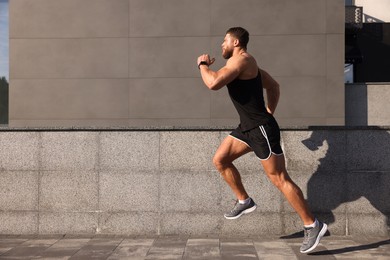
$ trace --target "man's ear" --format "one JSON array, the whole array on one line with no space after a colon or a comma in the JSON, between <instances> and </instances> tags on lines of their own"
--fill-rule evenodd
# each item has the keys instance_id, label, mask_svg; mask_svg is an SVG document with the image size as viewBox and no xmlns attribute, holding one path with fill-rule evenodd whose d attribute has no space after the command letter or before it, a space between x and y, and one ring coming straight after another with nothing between
<instances>
[{"instance_id":1,"label":"man's ear","mask_svg":"<svg viewBox=\"0 0 390 260\"><path fill-rule=\"evenodd\" d=\"M234 43L233 41L234 47L236 47L240 45L240 43L238 39L234 39Z\"/></svg>"}]
</instances>

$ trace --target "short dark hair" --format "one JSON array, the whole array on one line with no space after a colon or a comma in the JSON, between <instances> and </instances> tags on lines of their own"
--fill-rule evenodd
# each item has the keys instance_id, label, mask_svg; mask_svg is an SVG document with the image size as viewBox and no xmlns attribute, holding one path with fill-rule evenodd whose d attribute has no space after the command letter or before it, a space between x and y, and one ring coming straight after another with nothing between
<instances>
[{"instance_id":1,"label":"short dark hair","mask_svg":"<svg viewBox=\"0 0 390 260\"><path fill-rule=\"evenodd\" d=\"M240 44L240 46L246 49L249 41L249 34L247 30L241 27L233 27L229 29L228 29L226 33L226 34L230 34L234 36L235 38L239 40Z\"/></svg>"}]
</instances>

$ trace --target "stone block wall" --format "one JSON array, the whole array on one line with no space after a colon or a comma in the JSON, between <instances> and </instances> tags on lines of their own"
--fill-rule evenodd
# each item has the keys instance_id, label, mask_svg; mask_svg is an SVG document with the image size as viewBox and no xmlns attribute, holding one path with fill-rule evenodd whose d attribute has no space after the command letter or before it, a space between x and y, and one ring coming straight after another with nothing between
<instances>
[{"instance_id":1,"label":"stone block wall","mask_svg":"<svg viewBox=\"0 0 390 260\"><path fill-rule=\"evenodd\" d=\"M258 160L252 152L235 161L248 192L258 204L258 208L254 213L233 221L223 219L223 213L231 209L234 203L234 196L212 165L212 157L222 139L229 133L229 129L78 129L8 129L0 129L0 224L0 234L107 234L152 236L175 234L198 235L287 235L302 230L301 222L279 191L268 180ZM383 127L359 128L291 128L282 130L282 140L288 170L292 178L301 188L313 212L321 219L328 223L331 234L339 235L360 234L388 235L390 208L389 196L390 172L389 155L390 129Z\"/></svg>"}]
</instances>

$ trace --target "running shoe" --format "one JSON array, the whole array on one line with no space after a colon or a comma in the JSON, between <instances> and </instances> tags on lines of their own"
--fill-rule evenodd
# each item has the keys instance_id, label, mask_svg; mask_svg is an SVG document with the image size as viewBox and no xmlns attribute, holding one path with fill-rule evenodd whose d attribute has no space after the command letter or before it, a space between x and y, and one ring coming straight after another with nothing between
<instances>
[{"instance_id":1,"label":"running shoe","mask_svg":"<svg viewBox=\"0 0 390 260\"><path fill-rule=\"evenodd\" d=\"M248 204L240 204L237 199L233 209L229 212L223 215L227 219L236 219L243 215L243 214L247 214L253 212L257 207L255 203L251 198L250 201Z\"/></svg>"},{"instance_id":2,"label":"running shoe","mask_svg":"<svg viewBox=\"0 0 390 260\"><path fill-rule=\"evenodd\" d=\"M320 241L320 240L325 234L327 230L327 225L324 223L318 221L318 225L312 228L304 228L304 240L300 250L301 253L306 253L310 252L316 248Z\"/></svg>"}]
</instances>

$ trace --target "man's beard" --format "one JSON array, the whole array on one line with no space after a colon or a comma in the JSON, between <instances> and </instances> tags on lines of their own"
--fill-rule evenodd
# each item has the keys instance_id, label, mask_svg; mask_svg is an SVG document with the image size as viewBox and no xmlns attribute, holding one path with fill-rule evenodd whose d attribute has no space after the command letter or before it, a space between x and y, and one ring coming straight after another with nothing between
<instances>
[{"instance_id":1,"label":"man's beard","mask_svg":"<svg viewBox=\"0 0 390 260\"><path fill-rule=\"evenodd\" d=\"M232 55L233 51L225 50L223 50L222 53L223 58L225 59L229 59Z\"/></svg>"}]
</instances>

